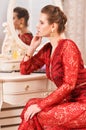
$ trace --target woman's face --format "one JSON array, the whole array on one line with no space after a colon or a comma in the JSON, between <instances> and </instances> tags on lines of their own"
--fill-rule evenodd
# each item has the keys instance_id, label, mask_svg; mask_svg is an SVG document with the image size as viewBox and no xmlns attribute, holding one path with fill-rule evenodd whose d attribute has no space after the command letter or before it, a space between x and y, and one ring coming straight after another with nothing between
<instances>
[{"instance_id":1,"label":"woman's face","mask_svg":"<svg viewBox=\"0 0 86 130\"><path fill-rule=\"evenodd\" d=\"M13 21L15 29L20 29L21 19L20 20L17 16L17 13L14 12L13 15Z\"/></svg>"},{"instance_id":2,"label":"woman's face","mask_svg":"<svg viewBox=\"0 0 86 130\"><path fill-rule=\"evenodd\" d=\"M37 26L37 35L40 36L45 37L49 37L51 33L52 28L52 24L49 24L47 19L47 15L43 13L41 13L40 16L39 22Z\"/></svg>"}]
</instances>

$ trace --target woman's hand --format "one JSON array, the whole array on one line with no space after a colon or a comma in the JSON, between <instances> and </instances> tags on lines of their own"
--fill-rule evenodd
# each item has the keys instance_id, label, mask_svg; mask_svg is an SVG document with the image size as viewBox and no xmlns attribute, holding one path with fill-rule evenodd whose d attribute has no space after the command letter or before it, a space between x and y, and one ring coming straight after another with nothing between
<instances>
[{"instance_id":1,"label":"woman's hand","mask_svg":"<svg viewBox=\"0 0 86 130\"><path fill-rule=\"evenodd\" d=\"M30 56L31 58L33 54L36 49L41 43L42 37L36 36L34 36L29 47L27 49L24 59L24 61L28 61L26 60L30 59Z\"/></svg>"},{"instance_id":2,"label":"woman's hand","mask_svg":"<svg viewBox=\"0 0 86 130\"><path fill-rule=\"evenodd\" d=\"M25 122L26 120L27 122L29 118L30 119L37 113L41 111L41 110L38 106L37 104L32 104L34 105L29 106L26 111L24 115Z\"/></svg>"},{"instance_id":3,"label":"woman's hand","mask_svg":"<svg viewBox=\"0 0 86 130\"><path fill-rule=\"evenodd\" d=\"M31 42L31 45L30 46L34 48L34 51L41 43L42 37L36 36L34 36Z\"/></svg>"}]
</instances>

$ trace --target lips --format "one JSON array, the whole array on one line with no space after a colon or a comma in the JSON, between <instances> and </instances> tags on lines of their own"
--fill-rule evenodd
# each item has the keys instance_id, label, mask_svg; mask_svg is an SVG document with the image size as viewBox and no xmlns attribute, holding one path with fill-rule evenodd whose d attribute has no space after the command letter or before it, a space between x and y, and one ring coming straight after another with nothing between
<instances>
[{"instance_id":1,"label":"lips","mask_svg":"<svg viewBox=\"0 0 86 130\"><path fill-rule=\"evenodd\" d=\"M37 31L36 35L37 33L37 35L40 34L40 31Z\"/></svg>"}]
</instances>

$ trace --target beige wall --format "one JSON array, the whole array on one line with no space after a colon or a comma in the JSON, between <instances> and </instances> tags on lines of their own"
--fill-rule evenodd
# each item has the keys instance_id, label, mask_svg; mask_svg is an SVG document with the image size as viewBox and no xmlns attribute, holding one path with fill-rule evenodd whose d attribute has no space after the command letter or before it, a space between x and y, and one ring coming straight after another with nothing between
<instances>
[{"instance_id":1,"label":"beige wall","mask_svg":"<svg viewBox=\"0 0 86 130\"><path fill-rule=\"evenodd\" d=\"M3 41L3 38L4 38L3 27L2 27L2 23L7 20L6 19L7 17L6 18L7 4L8 4L8 0L2 0L0 1L0 49ZM1 50L1 49L0 50Z\"/></svg>"},{"instance_id":2,"label":"beige wall","mask_svg":"<svg viewBox=\"0 0 86 130\"><path fill-rule=\"evenodd\" d=\"M84 60L84 61L86 65L86 9L85 4L86 6L86 0L71 0L73 1L69 0L65 0L67 1L64 1L64 10L67 15L68 19L67 28L66 34L68 38L70 38L75 41L78 46L79 47L82 54L82 56Z\"/></svg>"}]
</instances>

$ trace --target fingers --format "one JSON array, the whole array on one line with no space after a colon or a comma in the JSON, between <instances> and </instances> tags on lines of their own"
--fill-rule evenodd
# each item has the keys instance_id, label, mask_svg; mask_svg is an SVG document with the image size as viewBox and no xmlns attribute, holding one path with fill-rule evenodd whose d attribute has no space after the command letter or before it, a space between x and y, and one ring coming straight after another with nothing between
<instances>
[{"instance_id":1,"label":"fingers","mask_svg":"<svg viewBox=\"0 0 86 130\"><path fill-rule=\"evenodd\" d=\"M34 116L36 112L32 109L28 108L24 115L25 122L26 120L27 122L29 118L30 119Z\"/></svg>"},{"instance_id":2,"label":"fingers","mask_svg":"<svg viewBox=\"0 0 86 130\"><path fill-rule=\"evenodd\" d=\"M35 112L33 112L30 117L31 120L32 118L35 114Z\"/></svg>"},{"instance_id":3,"label":"fingers","mask_svg":"<svg viewBox=\"0 0 86 130\"><path fill-rule=\"evenodd\" d=\"M30 117L32 113L31 109L30 111L29 109L30 108L28 108L24 115L25 122L26 120L27 122Z\"/></svg>"},{"instance_id":4,"label":"fingers","mask_svg":"<svg viewBox=\"0 0 86 130\"><path fill-rule=\"evenodd\" d=\"M29 114L27 110L24 116L25 121L28 121L28 119L32 119L32 118L35 114L35 112L30 112Z\"/></svg>"},{"instance_id":5,"label":"fingers","mask_svg":"<svg viewBox=\"0 0 86 130\"><path fill-rule=\"evenodd\" d=\"M33 39L36 41L41 40L43 38L41 36L37 36L35 35Z\"/></svg>"},{"instance_id":6,"label":"fingers","mask_svg":"<svg viewBox=\"0 0 86 130\"><path fill-rule=\"evenodd\" d=\"M32 119L33 116L37 113L41 111L41 109L36 105L32 105L29 107L28 108L25 113L24 116L25 121L28 121L28 119Z\"/></svg>"}]
</instances>

